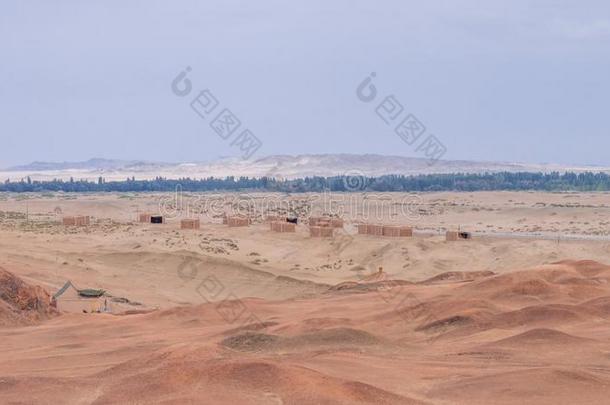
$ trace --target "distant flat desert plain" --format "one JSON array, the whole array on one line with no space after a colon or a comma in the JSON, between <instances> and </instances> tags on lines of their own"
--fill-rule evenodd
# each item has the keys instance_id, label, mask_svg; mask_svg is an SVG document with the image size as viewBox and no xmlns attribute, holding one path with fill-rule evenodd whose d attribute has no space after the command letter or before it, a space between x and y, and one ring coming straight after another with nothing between
<instances>
[{"instance_id":1,"label":"distant flat desert plain","mask_svg":"<svg viewBox=\"0 0 610 405\"><path fill-rule=\"evenodd\" d=\"M610 395L610 266L610 193L479 192L467 193L246 193L179 193L48 193L0 194L0 265L12 287L0 286L0 334L0 403L151 404L603 404ZM46 300L69 281L79 289L102 290L106 293L91 306L63 307L60 296L58 309L17 305L35 291ZM407 225L414 228L413 237L390 237L358 234L358 223ZM345 221L332 237L310 237L307 218L327 214ZM265 219L269 215L299 218L295 233L274 233ZM246 227L229 227L222 222L224 214L248 216L253 222ZM88 226L62 226L62 217L87 214L92 220ZM451 242L444 239L446 230L471 232L472 240ZM164 215L164 224L139 223L141 213ZM199 218L201 229L180 229L180 220Z\"/></svg>"}]
</instances>

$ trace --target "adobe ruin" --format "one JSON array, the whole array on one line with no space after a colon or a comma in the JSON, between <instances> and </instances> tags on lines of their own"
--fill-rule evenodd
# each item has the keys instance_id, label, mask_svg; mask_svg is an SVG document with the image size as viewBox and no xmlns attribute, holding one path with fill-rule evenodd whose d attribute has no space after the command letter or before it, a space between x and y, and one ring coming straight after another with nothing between
<instances>
[{"instance_id":1,"label":"adobe ruin","mask_svg":"<svg viewBox=\"0 0 610 405\"><path fill-rule=\"evenodd\" d=\"M295 232L296 230L296 224L289 222L275 221L270 223L270 230L277 232Z\"/></svg>"},{"instance_id":2,"label":"adobe ruin","mask_svg":"<svg viewBox=\"0 0 610 405\"><path fill-rule=\"evenodd\" d=\"M88 216L66 216L68 217L63 217L62 222L64 226L85 226L90 225L90 217Z\"/></svg>"},{"instance_id":3,"label":"adobe ruin","mask_svg":"<svg viewBox=\"0 0 610 405\"><path fill-rule=\"evenodd\" d=\"M200 229L200 220L198 219L182 219L180 223L181 225L181 229Z\"/></svg>"}]
</instances>

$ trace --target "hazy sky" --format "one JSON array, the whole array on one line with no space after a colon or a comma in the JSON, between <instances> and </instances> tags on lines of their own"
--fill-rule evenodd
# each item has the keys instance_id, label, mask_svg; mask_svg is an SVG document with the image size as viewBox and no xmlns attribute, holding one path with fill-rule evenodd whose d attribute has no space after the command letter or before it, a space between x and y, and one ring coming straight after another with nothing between
<instances>
[{"instance_id":1,"label":"hazy sky","mask_svg":"<svg viewBox=\"0 0 610 405\"><path fill-rule=\"evenodd\" d=\"M394 95L408 113L413 113L447 148L446 158L461 159L600 164L610 165L610 1L463 0L431 1L264 0L182 1L3 1L0 14L0 167L33 161L83 160L93 157L171 161L200 161L239 154L235 147L221 138L188 105L200 90L209 89L223 108L228 108L264 143L257 155L313 153L376 153L418 157L414 147L404 143L375 113L376 104L387 95ZM369 105L356 98L356 86L373 71L379 99ZM188 65L194 93L181 98L171 93L171 81Z\"/></svg>"}]
</instances>

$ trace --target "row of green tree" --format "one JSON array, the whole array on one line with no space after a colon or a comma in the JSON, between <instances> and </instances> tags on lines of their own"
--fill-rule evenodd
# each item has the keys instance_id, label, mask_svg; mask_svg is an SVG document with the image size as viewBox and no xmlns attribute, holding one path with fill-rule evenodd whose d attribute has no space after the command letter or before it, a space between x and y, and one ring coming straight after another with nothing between
<instances>
[{"instance_id":1,"label":"row of green tree","mask_svg":"<svg viewBox=\"0 0 610 405\"><path fill-rule=\"evenodd\" d=\"M415 175L411 176L397 175L389 175L374 177L337 176L333 177L310 177L287 180L268 178L237 177L193 179L189 178L175 179L168 179L160 177L150 180L138 180L131 178L121 181L106 181L101 177L97 181L73 180L33 181L29 178L15 182L7 181L0 185L0 192L163 192L174 191L179 188L184 191L196 192L213 191L268 191L289 192L356 191L394 192L464 191L527 190L558 191L610 191L610 175L603 173L584 172L580 173L563 173L501 172L499 173L471 174L466 173Z\"/></svg>"}]
</instances>

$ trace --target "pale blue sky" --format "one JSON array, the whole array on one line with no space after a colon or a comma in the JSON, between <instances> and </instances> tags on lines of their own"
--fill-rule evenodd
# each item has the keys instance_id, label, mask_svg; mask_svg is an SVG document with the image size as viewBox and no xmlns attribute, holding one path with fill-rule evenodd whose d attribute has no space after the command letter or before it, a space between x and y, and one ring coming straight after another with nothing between
<instances>
[{"instance_id":1,"label":"pale blue sky","mask_svg":"<svg viewBox=\"0 0 610 405\"><path fill-rule=\"evenodd\" d=\"M0 167L34 161L84 160L93 157L171 161L201 161L238 153L190 109L188 99L175 97L170 88L171 81L186 66L192 67L191 78L195 90L208 88L264 143L258 155L339 152L418 156L413 147L406 145L374 114L374 106L362 103L355 95L356 86L372 71L378 73L375 84L381 95L392 94L447 146L446 158L459 159L600 164L610 165L609 95L610 91L610 1L461 0L433 1L262 0L252 1L39 1L3 1L0 14L0 130L1 141Z\"/></svg>"}]
</instances>

